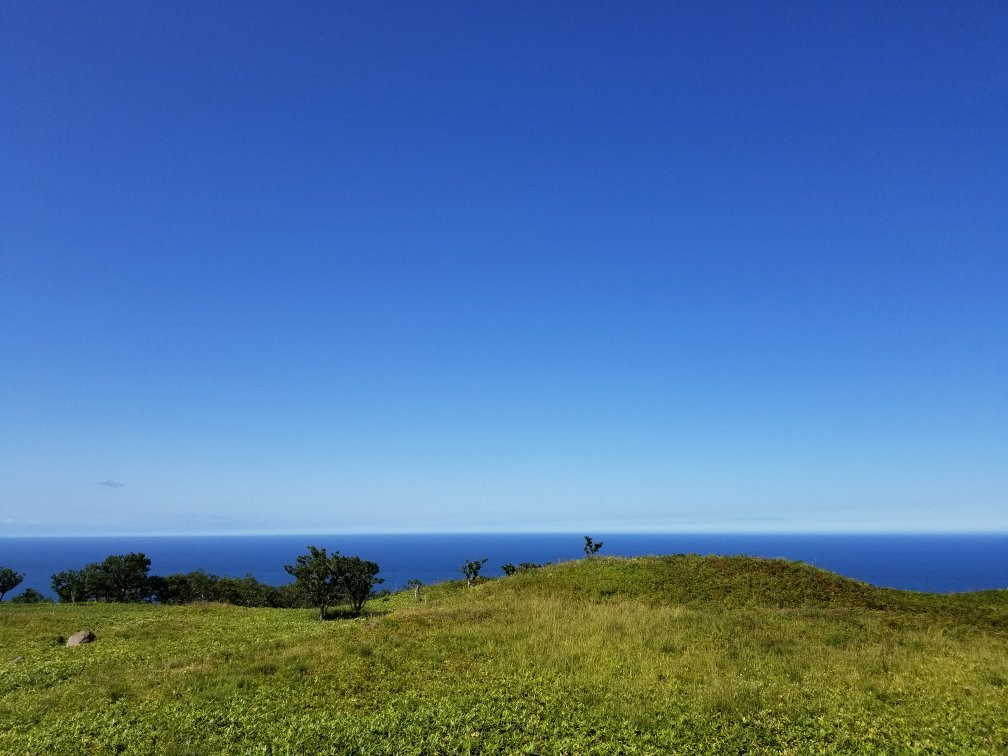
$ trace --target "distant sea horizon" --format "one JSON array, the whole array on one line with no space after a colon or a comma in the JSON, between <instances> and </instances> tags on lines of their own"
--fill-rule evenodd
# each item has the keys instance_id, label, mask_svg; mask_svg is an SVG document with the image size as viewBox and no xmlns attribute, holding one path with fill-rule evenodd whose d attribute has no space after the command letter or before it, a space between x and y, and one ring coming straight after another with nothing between
<instances>
[{"instance_id":1,"label":"distant sea horizon","mask_svg":"<svg viewBox=\"0 0 1008 756\"><path fill-rule=\"evenodd\" d=\"M0 536L0 563L26 575L12 595L31 587L51 597L50 575L69 568L77 569L112 554L142 551L152 560L151 573L163 575L200 569L212 574L239 577L248 574L276 586L292 579L283 569L311 544L378 562L386 589L399 590L412 578L428 583L461 579L460 565L467 559L488 559L483 575L501 576L504 563L561 561L583 557L583 533L401 533L220 535ZM589 534L604 543L600 555L633 556L685 553L757 556L801 561L879 586L942 593L1008 588L1008 533L982 534L883 534L607 533L599 531Z\"/></svg>"}]
</instances>

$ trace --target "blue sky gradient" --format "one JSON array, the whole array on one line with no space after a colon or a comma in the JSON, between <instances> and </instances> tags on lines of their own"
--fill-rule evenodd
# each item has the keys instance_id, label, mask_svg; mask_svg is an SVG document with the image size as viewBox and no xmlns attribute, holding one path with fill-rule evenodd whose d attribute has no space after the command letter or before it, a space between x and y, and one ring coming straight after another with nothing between
<instances>
[{"instance_id":1,"label":"blue sky gradient","mask_svg":"<svg viewBox=\"0 0 1008 756\"><path fill-rule=\"evenodd\" d=\"M94 3L0 5L0 529L1 534L475 530L1007 531L1008 505L1008 8L998 3L297 3Z\"/></svg>"}]
</instances>

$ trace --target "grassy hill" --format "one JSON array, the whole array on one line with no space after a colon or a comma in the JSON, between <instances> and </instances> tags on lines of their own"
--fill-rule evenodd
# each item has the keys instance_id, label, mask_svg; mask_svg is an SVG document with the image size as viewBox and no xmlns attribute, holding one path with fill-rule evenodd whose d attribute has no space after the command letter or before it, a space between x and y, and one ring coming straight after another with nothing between
<instances>
[{"instance_id":1,"label":"grassy hill","mask_svg":"<svg viewBox=\"0 0 1008 756\"><path fill-rule=\"evenodd\" d=\"M599 558L555 565L466 588L463 581L428 587L420 603L408 592L373 602L362 619L319 622L311 611L220 606L78 605L0 607L0 753L275 753L340 752L383 753L1008 753L1008 590L947 596L880 589L801 564L749 558L676 556L629 559ZM97 633L97 643L76 649L61 648L54 639L85 627Z\"/></svg>"}]
</instances>

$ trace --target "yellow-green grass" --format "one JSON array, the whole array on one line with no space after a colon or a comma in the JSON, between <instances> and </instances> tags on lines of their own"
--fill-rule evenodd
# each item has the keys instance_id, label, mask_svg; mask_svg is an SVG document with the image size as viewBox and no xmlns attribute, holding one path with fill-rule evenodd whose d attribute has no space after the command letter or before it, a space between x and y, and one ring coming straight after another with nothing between
<instances>
[{"instance_id":1,"label":"yellow-green grass","mask_svg":"<svg viewBox=\"0 0 1008 756\"><path fill-rule=\"evenodd\" d=\"M878 589L796 563L739 558L678 556L634 559L595 559L557 565L466 589L463 582L428 587L419 603L409 591L371 603L362 619L319 622L310 610L247 609L228 606L66 605L0 606L0 753L714 753L1008 753L1008 591L943 596ZM97 633L97 643L69 650L55 640L85 627Z\"/></svg>"}]
</instances>

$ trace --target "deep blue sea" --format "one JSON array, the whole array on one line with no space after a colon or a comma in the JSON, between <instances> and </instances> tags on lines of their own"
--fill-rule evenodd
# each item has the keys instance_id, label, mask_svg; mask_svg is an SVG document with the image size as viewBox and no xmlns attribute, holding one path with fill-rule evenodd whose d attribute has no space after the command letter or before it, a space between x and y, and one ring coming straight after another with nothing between
<instances>
[{"instance_id":1,"label":"deep blue sea","mask_svg":"<svg viewBox=\"0 0 1008 756\"><path fill-rule=\"evenodd\" d=\"M80 567L111 554L141 551L152 559L152 574L165 574L202 569L213 574L235 576L250 574L265 582L279 585L290 581L283 567L312 544L378 562L387 588L402 588L409 579L418 578L426 583L461 578L460 565L467 559L489 559L483 574L500 576L502 563L557 561L583 556L582 534L485 534L234 536L171 537L157 536L45 538L0 537L0 563L26 575L15 594L30 586L50 596L50 575L61 570ZM877 585L925 591L952 592L1008 587L1008 535L829 535L595 534L604 544L601 554L626 556L683 553L738 555L743 554L799 560Z\"/></svg>"}]
</instances>

